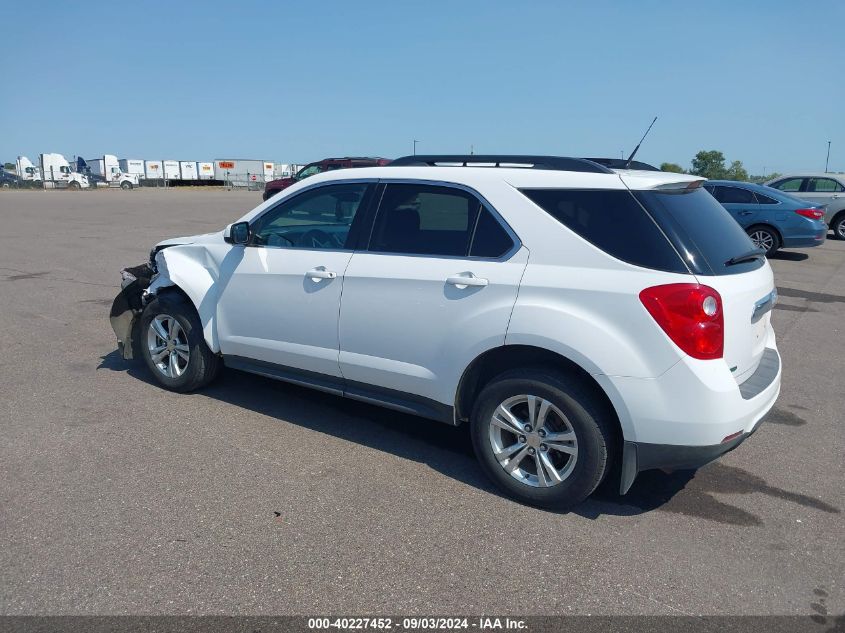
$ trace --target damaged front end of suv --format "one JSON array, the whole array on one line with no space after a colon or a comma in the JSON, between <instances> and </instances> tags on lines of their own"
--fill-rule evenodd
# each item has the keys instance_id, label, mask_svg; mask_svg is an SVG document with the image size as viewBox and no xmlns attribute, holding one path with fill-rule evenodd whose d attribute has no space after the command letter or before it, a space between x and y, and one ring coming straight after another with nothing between
<instances>
[{"instance_id":1,"label":"damaged front end of suv","mask_svg":"<svg viewBox=\"0 0 845 633\"><path fill-rule=\"evenodd\" d=\"M157 268L155 260L158 248L151 252L149 262L121 270L121 290L112 303L109 317L112 328L117 338L118 351L124 359L130 360L138 357L136 347L139 340L138 325L140 316L147 301L148 289L157 273Z\"/></svg>"}]
</instances>

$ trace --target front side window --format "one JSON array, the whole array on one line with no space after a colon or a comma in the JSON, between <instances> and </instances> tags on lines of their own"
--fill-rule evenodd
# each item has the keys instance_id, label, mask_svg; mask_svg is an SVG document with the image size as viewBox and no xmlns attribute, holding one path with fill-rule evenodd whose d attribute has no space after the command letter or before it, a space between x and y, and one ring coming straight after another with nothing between
<instances>
[{"instance_id":1,"label":"front side window","mask_svg":"<svg viewBox=\"0 0 845 633\"><path fill-rule=\"evenodd\" d=\"M369 250L379 252L463 257L468 255L471 239L481 205L478 199L469 193L454 188L417 184L387 184L372 231Z\"/></svg>"},{"instance_id":2,"label":"front side window","mask_svg":"<svg viewBox=\"0 0 845 633\"><path fill-rule=\"evenodd\" d=\"M770 186L782 191L789 192L797 192L801 190L801 186L804 179L800 178L789 178L771 184Z\"/></svg>"},{"instance_id":3,"label":"front side window","mask_svg":"<svg viewBox=\"0 0 845 633\"><path fill-rule=\"evenodd\" d=\"M754 195L751 191L737 187L717 185L712 193L716 200L724 204L752 204L756 201Z\"/></svg>"},{"instance_id":4,"label":"front side window","mask_svg":"<svg viewBox=\"0 0 845 633\"><path fill-rule=\"evenodd\" d=\"M835 180L828 178L811 178L809 181L807 191L809 192L826 193L835 193L843 191L843 186Z\"/></svg>"},{"instance_id":5,"label":"front side window","mask_svg":"<svg viewBox=\"0 0 845 633\"><path fill-rule=\"evenodd\" d=\"M253 223L251 245L262 246L327 249L349 249L351 227L364 199L368 186L364 183L350 183L319 187L295 196L276 205L264 214Z\"/></svg>"}]
</instances>

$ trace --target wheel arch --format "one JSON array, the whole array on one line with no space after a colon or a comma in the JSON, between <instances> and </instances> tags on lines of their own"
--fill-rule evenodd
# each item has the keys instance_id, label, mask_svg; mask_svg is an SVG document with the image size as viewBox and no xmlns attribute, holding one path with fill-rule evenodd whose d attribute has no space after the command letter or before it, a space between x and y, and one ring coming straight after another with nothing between
<instances>
[{"instance_id":1,"label":"wheel arch","mask_svg":"<svg viewBox=\"0 0 845 633\"><path fill-rule=\"evenodd\" d=\"M218 288L214 277L206 265L202 247L190 245L168 247L159 251L155 259L157 274L147 291L152 295L168 292L177 292L186 298L195 308L203 328L203 336L208 346L214 353L218 353L220 349L217 333L216 314Z\"/></svg>"},{"instance_id":2,"label":"wheel arch","mask_svg":"<svg viewBox=\"0 0 845 633\"><path fill-rule=\"evenodd\" d=\"M589 385L604 402L612 414L612 424L619 441L620 446L626 435L622 420L627 420L625 413L621 414L614 401L619 402L618 396L613 398L594 377L578 363L558 353L536 346L521 344L510 344L489 349L475 358L464 371L459 382L455 400L455 419L458 424L469 419L474 399L484 386L492 379L508 370L520 367L530 367L547 368L576 377L585 384Z\"/></svg>"}]
</instances>

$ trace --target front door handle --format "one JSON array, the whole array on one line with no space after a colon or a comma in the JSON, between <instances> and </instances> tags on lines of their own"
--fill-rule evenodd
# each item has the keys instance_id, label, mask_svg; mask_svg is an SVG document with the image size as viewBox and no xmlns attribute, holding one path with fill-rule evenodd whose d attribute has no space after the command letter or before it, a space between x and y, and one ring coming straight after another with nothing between
<instances>
[{"instance_id":1,"label":"front door handle","mask_svg":"<svg viewBox=\"0 0 845 633\"><path fill-rule=\"evenodd\" d=\"M462 289L471 286L479 287L488 285L488 280L485 278L476 277L471 273L464 273L452 276L451 276L446 279L446 283L455 286L460 289Z\"/></svg>"},{"instance_id":2,"label":"front door handle","mask_svg":"<svg viewBox=\"0 0 845 633\"><path fill-rule=\"evenodd\" d=\"M317 282L323 279L333 279L337 277L337 273L333 271L328 271L324 266L320 266L310 270L306 274L307 277L311 278L312 281Z\"/></svg>"}]
</instances>

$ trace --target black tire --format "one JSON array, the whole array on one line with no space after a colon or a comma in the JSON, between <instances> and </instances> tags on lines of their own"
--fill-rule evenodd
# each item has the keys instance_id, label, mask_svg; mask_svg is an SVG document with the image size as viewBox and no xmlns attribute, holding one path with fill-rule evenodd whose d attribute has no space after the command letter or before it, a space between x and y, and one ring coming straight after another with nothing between
<instances>
[{"instance_id":1,"label":"black tire","mask_svg":"<svg viewBox=\"0 0 845 633\"><path fill-rule=\"evenodd\" d=\"M483 470L505 494L523 503L558 510L566 510L584 501L600 485L616 455L616 438L613 414L606 402L596 393L595 388L580 377L540 368L509 371L491 380L478 395L471 416L471 431L473 447ZM493 414L502 402L522 394L528 394L548 400L564 414L577 440L577 459L569 475L560 482L548 487L534 487L510 475L496 458L490 437Z\"/></svg>"},{"instance_id":2,"label":"black tire","mask_svg":"<svg viewBox=\"0 0 845 633\"><path fill-rule=\"evenodd\" d=\"M131 190L133 187L132 183L128 182L129 181L125 181L121 183L120 188L124 190Z\"/></svg>"},{"instance_id":3,"label":"black tire","mask_svg":"<svg viewBox=\"0 0 845 633\"><path fill-rule=\"evenodd\" d=\"M68 184L68 189L73 190L80 190L81 186L79 182L73 181Z\"/></svg>"},{"instance_id":4,"label":"black tire","mask_svg":"<svg viewBox=\"0 0 845 633\"><path fill-rule=\"evenodd\" d=\"M762 225L756 225L748 228L746 231L749 236L754 241L756 246L758 242L753 236L756 234L762 237L763 240L772 245L768 247L762 245L761 248L765 248L766 252L766 256L770 256L776 252L781 246L781 239L778 233L773 229L768 226Z\"/></svg>"},{"instance_id":5,"label":"black tire","mask_svg":"<svg viewBox=\"0 0 845 633\"><path fill-rule=\"evenodd\" d=\"M831 223L830 228L833 232L835 239L841 240L845 240L845 211L844 211L835 216Z\"/></svg>"},{"instance_id":6,"label":"black tire","mask_svg":"<svg viewBox=\"0 0 845 633\"><path fill-rule=\"evenodd\" d=\"M9 182L3 182L0 186L1 187L4 189L9 189L11 186Z\"/></svg>"},{"instance_id":7,"label":"black tire","mask_svg":"<svg viewBox=\"0 0 845 633\"><path fill-rule=\"evenodd\" d=\"M201 324L194 306L181 295L171 292L167 292L154 298L145 308L141 317L138 337L141 354L151 373L162 386L169 390L183 393L199 389L213 381L219 373L222 363L220 358L210 350L203 337ZM189 351L187 364L180 376L168 377L156 364L152 357L148 340L151 322L158 316L168 315L176 320L184 333L187 347Z\"/></svg>"}]
</instances>

